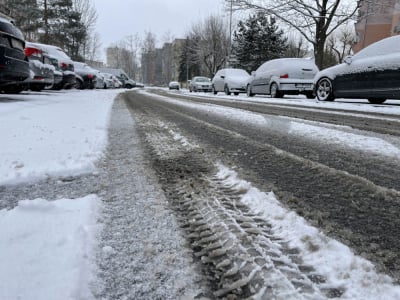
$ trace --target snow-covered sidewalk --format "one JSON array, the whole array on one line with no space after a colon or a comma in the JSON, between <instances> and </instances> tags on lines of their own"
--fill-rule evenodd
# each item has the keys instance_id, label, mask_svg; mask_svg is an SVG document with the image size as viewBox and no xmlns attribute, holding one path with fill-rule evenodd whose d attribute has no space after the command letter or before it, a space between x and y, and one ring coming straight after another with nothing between
<instances>
[{"instance_id":1,"label":"snow-covered sidewalk","mask_svg":"<svg viewBox=\"0 0 400 300\"><path fill-rule=\"evenodd\" d=\"M0 299L91 299L89 283L94 273L93 266L95 236L99 231L97 220L101 206L101 202L97 195L88 195L77 199L20 199L18 206L10 210L0 210L0 285ZM1 142L0 185L36 181L59 175L75 175L94 171L94 164L102 155L107 143L107 132L113 100L119 91L115 90L101 91L73 91L57 92L29 93L10 96L0 95L0 117L2 125L0 129Z\"/></svg>"}]
</instances>

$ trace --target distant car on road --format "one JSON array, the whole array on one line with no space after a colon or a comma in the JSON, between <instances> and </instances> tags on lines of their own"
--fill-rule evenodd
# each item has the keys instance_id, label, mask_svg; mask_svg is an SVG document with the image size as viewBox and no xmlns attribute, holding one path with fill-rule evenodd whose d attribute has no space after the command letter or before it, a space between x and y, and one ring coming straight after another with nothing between
<instances>
[{"instance_id":1,"label":"distant car on road","mask_svg":"<svg viewBox=\"0 0 400 300\"><path fill-rule=\"evenodd\" d=\"M24 54L25 42L22 32L13 24L11 19L6 18L6 16L1 14L0 17L0 63L0 91L7 93L18 93L24 90L26 86L22 82L30 76L30 72L28 60L26 59Z\"/></svg>"},{"instance_id":2,"label":"distant car on road","mask_svg":"<svg viewBox=\"0 0 400 300\"><path fill-rule=\"evenodd\" d=\"M189 85L189 91L192 92L201 92L199 91L207 92L211 92L212 90L212 84L210 79L206 77L202 76L196 76L191 79Z\"/></svg>"},{"instance_id":3,"label":"distant car on road","mask_svg":"<svg viewBox=\"0 0 400 300\"><path fill-rule=\"evenodd\" d=\"M393 36L377 42L365 48L353 56L346 57L344 63L323 70L316 75L315 80L315 93L318 99L322 101L332 101L336 98L366 98L371 103L378 104L382 103L387 99L400 99L400 36Z\"/></svg>"},{"instance_id":4,"label":"distant car on road","mask_svg":"<svg viewBox=\"0 0 400 300\"><path fill-rule=\"evenodd\" d=\"M253 71L246 89L248 96L253 96L256 94L264 94L271 95L272 98L282 98L285 94L292 95L304 94L308 98L314 98L313 87L313 80L318 71L317 67L312 59L300 58L282 58L268 61L263 64L254 72Z\"/></svg>"},{"instance_id":5,"label":"distant car on road","mask_svg":"<svg viewBox=\"0 0 400 300\"><path fill-rule=\"evenodd\" d=\"M236 96L240 93L246 93L246 86L250 76L245 70L241 69L226 68L218 71L215 75L212 80L212 90L215 95L219 92L225 92L226 95L230 95L232 91Z\"/></svg>"},{"instance_id":6,"label":"distant car on road","mask_svg":"<svg viewBox=\"0 0 400 300\"><path fill-rule=\"evenodd\" d=\"M175 81L171 81L169 84L169 90L175 89L178 90L180 89L180 85L179 83Z\"/></svg>"}]
</instances>

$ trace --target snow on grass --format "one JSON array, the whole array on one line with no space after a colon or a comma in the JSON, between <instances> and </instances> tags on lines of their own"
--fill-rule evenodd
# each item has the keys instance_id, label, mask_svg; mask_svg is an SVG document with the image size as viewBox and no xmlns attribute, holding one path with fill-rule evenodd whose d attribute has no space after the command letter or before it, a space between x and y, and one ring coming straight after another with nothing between
<instances>
[{"instance_id":1,"label":"snow on grass","mask_svg":"<svg viewBox=\"0 0 400 300\"><path fill-rule=\"evenodd\" d=\"M17 299L21 300L44 299L72 300L77 299L93 299L89 286L94 266L92 261L95 236L99 229L96 223L100 202L96 195L90 195L80 199L64 199L50 202L42 199L20 201L18 206L10 211L0 209L0 299Z\"/></svg>"},{"instance_id":2,"label":"snow on grass","mask_svg":"<svg viewBox=\"0 0 400 300\"><path fill-rule=\"evenodd\" d=\"M18 95L0 95L0 118L2 126L0 128L1 143L0 152L0 184L9 183L16 183L37 178L41 178L49 176L82 173L94 170L94 164L101 156L107 141L107 129L113 100L119 91L115 90L104 90L80 91L72 90L67 92L54 92L30 93Z\"/></svg>"}]
</instances>

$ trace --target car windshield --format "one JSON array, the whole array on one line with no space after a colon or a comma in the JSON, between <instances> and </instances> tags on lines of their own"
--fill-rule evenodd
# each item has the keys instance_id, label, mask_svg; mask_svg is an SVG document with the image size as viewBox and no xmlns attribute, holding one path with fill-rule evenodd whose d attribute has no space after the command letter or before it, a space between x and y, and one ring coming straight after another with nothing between
<instances>
[{"instance_id":1,"label":"car windshield","mask_svg":"<svg viewBox=\"0 0 400 300\"><path fill-rule=\"evenodd\" d=\"M210 79L205 77L199 77L194 80L197 82L210 82Z\"/></svg>"},{"instance_id":2,"label":"car windshield","mask_svg":"<svg viewBox=\"0 0 400 300\"><path fill-rule=\"evenodd\" d=\"M241 69L228 69L227 71L227 75L234 76L249 76L249 75L245 70Z\"/></svg>"}]
</instances>

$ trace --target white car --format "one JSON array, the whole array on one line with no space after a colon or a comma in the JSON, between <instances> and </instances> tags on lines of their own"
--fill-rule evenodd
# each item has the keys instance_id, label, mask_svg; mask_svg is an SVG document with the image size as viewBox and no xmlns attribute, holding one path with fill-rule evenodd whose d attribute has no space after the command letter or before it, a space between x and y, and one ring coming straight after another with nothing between
<instances>
[{"instance_id":1,"label":"white car","mask_svg":"<svg viewBox=\"0 0 400 300\"><path fill-rule=\"evenodd\" d=\"M313 85L313 80L318 71L319 71L313 59L301 58L284 58L267 61L263 64L254 72L253 71L246 88L247 94L249 96L253 96L256 94L264 94L271 95L272 98L282 98L285 94L292 95L304 94L309 99L314 98Z\"/></svg>"},{"instance_id":2,"label":"white car","mask_svg":"<svg viewBox=\"0 0 400 300\"><path fill-rule=\"evenodd\" d=\"M178 90L180 89L180 85L179 82L173 81L172 80L169 84L169 90L175 89Z\"/></svg>"},{"instance_id":3,"label":"white car","mask_svg":"<svg viewBox=\"0 0 400 300\"><path fill-rule=\"evenodd\" d=\"M245 70L241 69L226 68L218 71L215 75L212 80L212 90L215 95L219 92L225 92L228 96L233 92L236 96L240 93L246 93L246 86L249 80L250 76Z\"/></svg>"}]
</instances>

